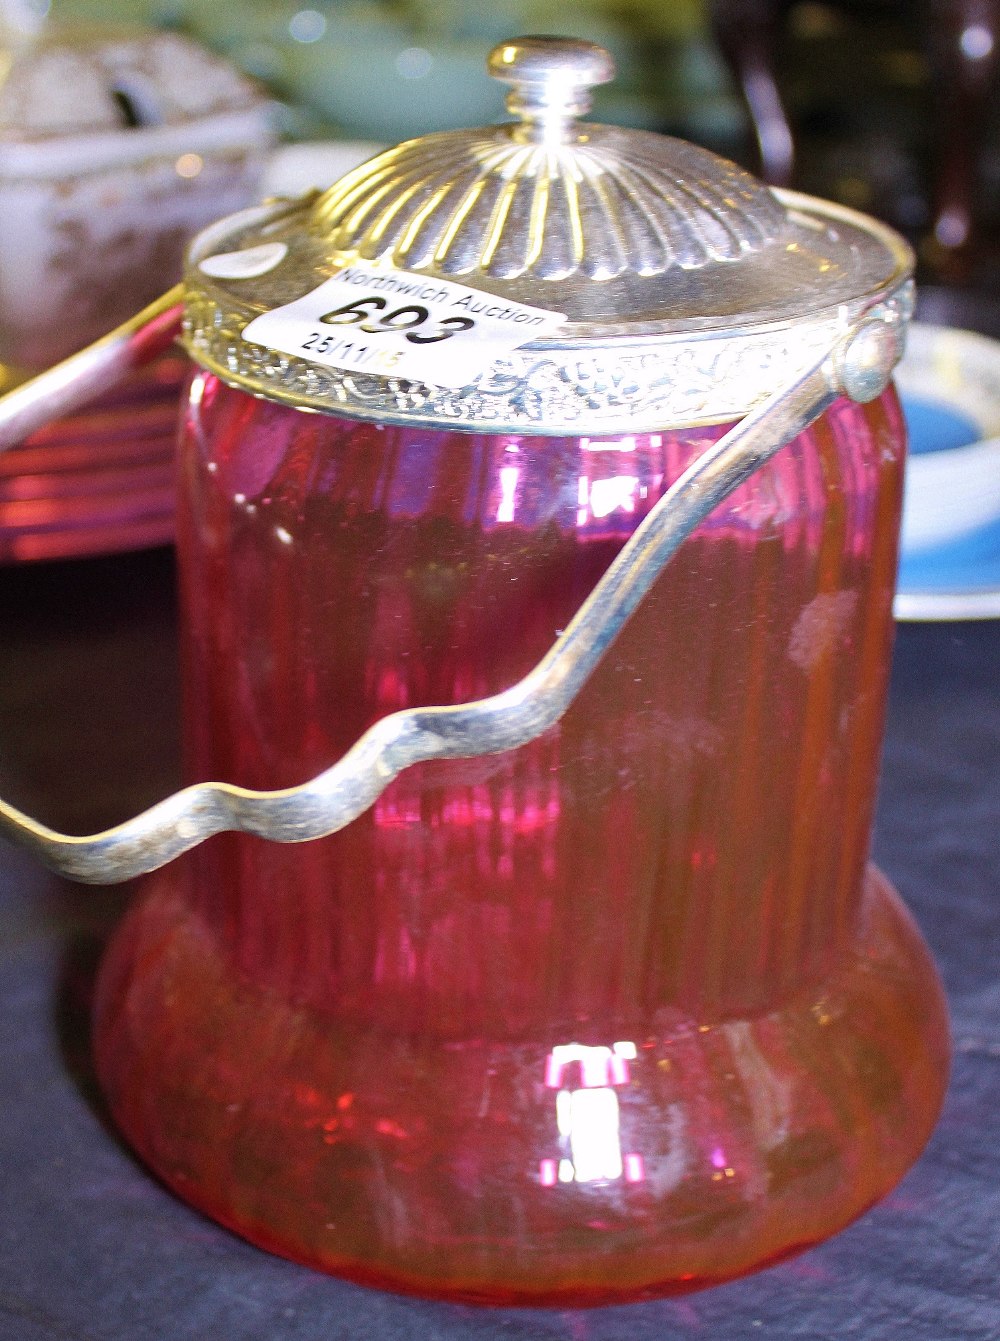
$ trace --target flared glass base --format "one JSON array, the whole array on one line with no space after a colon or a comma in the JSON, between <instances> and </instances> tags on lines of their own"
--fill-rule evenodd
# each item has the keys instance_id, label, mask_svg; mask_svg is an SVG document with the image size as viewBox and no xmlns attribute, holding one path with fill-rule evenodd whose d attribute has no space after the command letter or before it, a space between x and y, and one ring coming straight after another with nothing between
<instances>
[{"instance_id":1,"label":"flared glass base","mask_svg":"<svg viewBox=\"0 0 1000 1341\"><path fill-rule=\"evenodd\" d=\"M425 1028L389 1033L371 1017L336 1015L249 982L185 895L183 864L153 878L120 930L103 965L95 1017L98 1070L115 1119L141 1156L184 1199L265 1249L358 1281L424 1295L488 1303L581 1305L628 1301L696 1289L758 1269L822 1240L851 1221L892 1187L920 1152L939 1112L948 1068L947 1020L938 978L918 931L883 876L869 867L856 937L825 980L757 1016L701 1020L664 1005L645 1019L556 1019L529 1037L459 1037Z\"/></svg>"}]
</instances>

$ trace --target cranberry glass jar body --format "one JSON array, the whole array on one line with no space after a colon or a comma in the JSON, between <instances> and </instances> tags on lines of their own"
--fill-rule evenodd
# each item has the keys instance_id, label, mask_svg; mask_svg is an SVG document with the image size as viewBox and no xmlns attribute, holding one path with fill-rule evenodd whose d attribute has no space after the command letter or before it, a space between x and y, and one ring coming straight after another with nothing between
<instances>
[{"instance_id":1,"label":"cranberry glass jar body","mask_svg":"<svg viewBox=\"0 0 1000 1341\"><path fill-rule=\"evenodd\" d=\"M692 1289L766 1265L837 1230L889 1189L921 1150L939 1109L947 1067L946 1021L938 981L915 928L867 857L886 695L904 434L893 391L864 408L842 399L741 487L682 545L562 719L533 744L490 757L415 765L394 781L370 810L337 835L298 847L221 835L148 884L114 942L101 975L96 1034L99 1071L116 1119L140 1153L180 1194L260 1245L321 1268L398 1289L487 1302L596 1303ZM188 774L261 789L295 785L336 761L374 721L402 707L468 702L509 688L541 658L656 499L725 426L590 437L468 432L366 423L255 399L201 370L193 375L184 427L181 538Z\"/></svg>"}]
</instances>

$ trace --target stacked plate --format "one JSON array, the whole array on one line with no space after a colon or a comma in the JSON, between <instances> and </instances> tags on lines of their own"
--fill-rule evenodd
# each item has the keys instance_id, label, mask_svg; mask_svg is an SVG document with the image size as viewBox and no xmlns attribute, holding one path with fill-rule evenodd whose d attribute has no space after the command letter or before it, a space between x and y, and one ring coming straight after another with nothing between
<instances>
[{"instance_id":1,"label":"stacked plate","mask_svg":"<svg viewBox=\"0 0 1000 1341\"><path fill-rule=\"evenodd\" d=\"M47 426L20 445L0 455L0 562L77 557L115 552L169 543L172 539L175 495L174 459L180 389L188 366L183 354L172 351L136 373L82 411Z\"/></svg>"}]
</instances>

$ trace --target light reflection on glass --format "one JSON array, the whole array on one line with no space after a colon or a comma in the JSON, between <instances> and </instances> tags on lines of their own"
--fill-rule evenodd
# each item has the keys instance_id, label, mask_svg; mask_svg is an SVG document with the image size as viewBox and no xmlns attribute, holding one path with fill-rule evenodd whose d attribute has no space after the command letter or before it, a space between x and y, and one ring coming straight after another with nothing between
<instances>
[{"instance_id":1,"label":"light reflection on glass","mask_svg":"<svg viewBox=\"0 0 1000 1341\"><path fill-rule=\"evenodd\" d=\"M622 1178L633 1184L645 1179L644 1157L634 1152L623 1153L621 1146L620 1107L616 1088L628 1085L630 1078L629 1063L637 1057L636 1044L621 1040L610 1047L575 1044L556 1045L546 1059L544 1083L547 1089L556 1089L556 1125L561 1157L540 1160L539 1179L542 1186L553 1186L557 1183L585 1183L614 1181ZM579 1086L571 1089L567 1083L570 1069L578 1070Z\"/></svg>"},{"instance_id":2,"label":"light reflection on glass","mask_svg":"<svg viewBox=\"0 0 1000 1341\"><path fill-rule=\"evenodd\" d=\"M644 1181L645 1173L643 1157L636 1153L629 1153L624 1156L624 1172L626 1181L632 1183Z\"/></svg>"},{"instance_id":3,"label":"light reflection on glass","mask_svg":"<svg viewBox=\"0 0 1000 1341\"><path fill-rule=\"evenodd\" d=\"M606 478L591 480L584 476L579 477L577 524L583 527L591 517L597 520L603 519L618 511L631 517L637 511L637 500L648 495L648 488L641 485L639 477L635 475L619 475Z\"/></svg>"},{"instance_id":4,"label":"light reflection on glass","mask_svg":"<svg viewBox=\"0 0 1000 1341\"><path fill-rule=\"evenodd\" d=\"M501 492L501 499L496 516L497 523L513 522L515 510L515 495L518 481L521 472L519 466L501 467L498 473Z\"/></svg>"},{"instance_id":5,"label":"light reflection on glass","mask_svg":"<svg viewBox=\"0 0 1000 1341\"><path fill-rule=\"evenodd\" d=\"M578 525L582 527L586 524L589 515L587 506L589 497L589 480L585 477L580 477L578 484L578 502L577 521Z\"/></svg>"},{"instance_id":6,"label":"light reflection on glass","mask_svg":"<svg viewBox=\"0 0 1000 1341\"><path fill-rule=\"evenodd\" d=\"M557 1124L562 1144L568 1146L574 1179L578 1182L614 1181L622 1176L623 1170L619 1125L619 1104L614 1089L601 1087L593 1089L563 1090L557 1094Z\"/></svg>"},{"instance_id":7,"label":"light reflection on glass","mask_svg":"<svg viewBox=\"0 0 1000 1341\"><path fill-rule=\"evenodd\" d=\"M618 510L631 515L636 511L636 499L639 483L638 477L633 475L623 475L590 482L590 511L594 518L601 519Z\"/></svg>"},{"instance_id":8,"label":"light reflection on glass","mask_svg":"<svg viewBox=\"0 0 1000 1341\"><path fill-rule=\"evenodd\" d=\"M553 1186L557 1180L557 1162L553 1159L543 1159L540 1163L539 1178L542 1186Z\"/></svg>"},{"instance_id":9,"label":"light reflection on glass","mask_svg":"<svg viewBox=\"0 0 1000 1341\"><path fill-rule=\"evenodd\" d=\"M580 441L582 450L590 452L605 452L609 451L628 452L634 452L637 448L637 438L633 435L627 435L617 439L603 438L595 441L589 437L583 436ZM649 447L659 448L662 444L662 435L654 434L645 439Z\"/></svg>"},{"instance_id":10,"label":"light reflection on glass","mask_svg":"<svg viewBox=\"0 0 1000 1341\"><path fill-rule=\"evenodd\" d=\"M639 517L661 493L665 477L662 435L641 436L627 435L613 439L581 438L581 470L577 477L577 528L586 528L590 535L630 533ZM593 527L592 522L604 522L604 527Z\"/></svg>"}]
</instances>

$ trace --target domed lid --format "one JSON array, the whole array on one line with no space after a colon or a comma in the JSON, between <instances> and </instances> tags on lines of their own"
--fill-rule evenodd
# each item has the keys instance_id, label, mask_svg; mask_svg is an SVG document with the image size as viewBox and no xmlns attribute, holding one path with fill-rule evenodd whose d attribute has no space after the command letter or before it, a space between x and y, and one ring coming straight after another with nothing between
<instances>
[{"instance_id":1,"label":"domed lid","mask_svg":"<svg viewBox=\"0 0 1000 1341\"><path fill-rule=\"evenodd\" d=\"M614 76L609 53L585 41L529 36L500 45L489 57L489 73L512 84L507 106L516 119L502 126L429 135L388 150L284 213L240 217L198 239L190 272L192 353L225 376L279 398L387 418L449 419L471 427L533 423L556 432L584 417L624 421L620 391L608 398L593 385L571 388L582 355L596 359L603 376L620 373L626 349L646 364L655 347L717 337L707 356L719 356L718 339L747 338L885 299L907 279L912 259L902 239L872 220L814 200L772 191L737 166L703 149L669 137L580 122L590 105L589 88ZM636 381L644 415L677 417L678 396L650 395L650 378L633 366L625 380ZM724 418L751 407L744 391L679 411L684 419ZM749 363L773 367L778 353L772 340ZM795 355L785 341L780 356L793 376ZM505 384L534 380L500 395L496 388L501 373ZM766 376L749 402L767 395Z\"/></svg>"}]
</instances>

